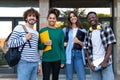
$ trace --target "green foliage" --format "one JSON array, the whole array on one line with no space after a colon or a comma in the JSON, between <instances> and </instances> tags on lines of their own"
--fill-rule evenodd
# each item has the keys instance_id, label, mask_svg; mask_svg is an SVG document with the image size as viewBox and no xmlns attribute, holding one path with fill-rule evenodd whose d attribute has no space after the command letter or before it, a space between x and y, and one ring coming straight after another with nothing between
<instances>
[{"instance_id":1,"label":"green foliage","mask_svg":"<svg viewBox=\"0 0 120 80\"><path fill-rule=\"evenodd\" d=\"M110 14L97 14L98 17L110 17Z\"/></svg>"},{"instance_id":2,"label":"green foliage","mask_svg":"<svg viewBox=\"0 0 120 80\"><path fill-rule=\"evenodd\" d=\"M73 12L74 11L77 13L78 17L85 17L86 16L85 11L85 9L77 8L73 8Z\"/></svg>"},{"instance_id":3,"label":"green foliage","mask_svg":"<svg viewBox=\"0 0 120 80\"><path fill-rule=\"evenodd\" d=\"M81 17L85 17L86 16L85 11L85 9L77 8L73 8L72 12L73 11L75 11L77 15L77 16ZM61 16L63 17L67 17L69 12L72 10L67 10L65 11L61 11Z\"/></svg>"},{"instance_id":4,"label":"green foliage","mask_svg":"<svg viewBox=\"0 0 120 80\"><path fill-rule=\"evenodd\" d=\"M67 17L69 12L71 11L69 10L65 11L60 11L62 12L61 15L63 17Z\"/></svg>"},{"instance_id":5,"label":"green foliage","mask_svg":"<svg viewBox=\"0 0 120 80\"><path fill-rule=\"evenodd\" d=\"M3 52L1 45L0 47L0 52Z\"/></svg>"},{"instance_id":6,"label":"green foliage","mask_svg":"<svg viewBox=\"0 0 120 80\"><path fill-rule=\"evenodd\" d=\"M6 64L6 63L3 53L2 47L0 45L0 64L3 64L1 65L5 64Z\"/></svg>"},{"instance_id":7,"label":"green foliage","mask_svg":"<svg viewBox=\"0 0 120 80\"><path fill-rule=\"evenodd\" d=\"M84 27L87 31L88 30L90 26L88 22L84 21L83 23L82 21L83 29Z\"/></svg>"},{"instance_id":8,"label":"green foliage","mask_svg":"<svg viewBox=\"0 0 120 80\"><path fill-rule=\"evenodd\" d=\"M87 14L85 14L86 9L78 8L71 8L74 10L71 10L76 12L78 17L86 17ZM69 10L63 11L61 11L61 17L67 17L69 12L71 11L70 8ZM98 13L97 16L100 17L111 17L111 15L109 14Z\"/></svg>"},{"instance_id":9,"label":"green foliage","mask_svg":"<svg viewBox=\"0 0 120 80\"><path fill-rule=\"evenodd\" d=\"M0 55L0 65L2 65L7 64L5 59L3 55ZM1 53L0 52L0 54L1 54Z\"/></svg>"},{"instance_id":10,"label":"green foliage","mask_svg":"<svg viewBox=\"0 0 120 80\"><path fill-rule=\"evenodd\" d=\"M67 23L65 20L63 24L61 27L62 28L66 27Z\"/></svg>"}]
</instances>

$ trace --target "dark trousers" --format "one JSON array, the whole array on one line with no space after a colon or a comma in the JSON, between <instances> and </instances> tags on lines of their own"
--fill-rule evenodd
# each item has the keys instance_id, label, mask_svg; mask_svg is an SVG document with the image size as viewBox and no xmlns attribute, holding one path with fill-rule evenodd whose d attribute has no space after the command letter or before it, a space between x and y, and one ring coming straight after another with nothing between
<instances>
[{"instance_id":1,"label":"dark trousers","mask_svg":"<svg viewBox=\"0 0 120 80\"><path fill-rule=\"evenodd\" d=\"M60 61L48 62L42 62L42 66L43 76L43 80L50 80L50 74L52 70L52 80L58 80L59 76L60 67L61 61L59 60Z\"/></svg>"}]
</instances>

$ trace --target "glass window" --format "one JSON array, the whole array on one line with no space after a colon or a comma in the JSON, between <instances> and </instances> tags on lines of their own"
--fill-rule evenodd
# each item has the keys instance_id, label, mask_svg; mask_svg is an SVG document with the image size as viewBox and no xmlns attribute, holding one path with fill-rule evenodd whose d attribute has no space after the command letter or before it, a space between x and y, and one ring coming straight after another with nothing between
<instances>
[{"instance_id":1,"label":"glass window","mask_svg":"<svg viewBox=\"0 0 120 80\"><path fill-rule=\"evenodd\" d=\"M12 30L12 21L0 21L0 67L8 67L8 66L5 60L4 59L2 50L4 43L5 40L11 32Z\"/></svg>"}]
</instances>

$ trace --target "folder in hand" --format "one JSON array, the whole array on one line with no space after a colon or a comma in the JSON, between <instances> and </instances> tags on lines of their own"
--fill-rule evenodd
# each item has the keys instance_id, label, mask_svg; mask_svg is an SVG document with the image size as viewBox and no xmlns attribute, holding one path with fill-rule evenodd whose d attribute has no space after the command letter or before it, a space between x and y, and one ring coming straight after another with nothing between
<instances>
[{"instance_id":1,"label":"folder in hand","mask_svg":"<svg viewBox=\"0 0 120 80\"><path fill-rule=\"evenodd\" d=\"M41 33L40 34L40 39L42 43L43 41L43 43L49 40L50 40L48 30L45 31ZM44 49L43 51L46 51L51 50L51 46L47 45Z\"/></svg>"}]
</instances>

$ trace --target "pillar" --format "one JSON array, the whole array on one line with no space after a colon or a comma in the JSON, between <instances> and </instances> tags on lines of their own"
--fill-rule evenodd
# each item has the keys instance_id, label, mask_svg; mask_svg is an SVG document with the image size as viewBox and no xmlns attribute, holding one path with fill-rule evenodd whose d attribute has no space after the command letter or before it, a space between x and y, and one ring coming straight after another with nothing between
<instances>
[{"instance_id":1,"label":"pillar","mask_svg":"<svg viewBox=\"0 0 120 80\"><path fill-rule=\"evenodd\" d=\"M39 0L39 7L40 5L39 9L40 15L40 21L39 19L40 24L40 28L47 26L47 16L49 8L49 0Z\"/></svg>"},{"instance_id":2,"label":"pillar","mask_svg":"<svg viewBox=\"0 0 120 80\"><path fill-rule=\"evenodd\" d=\"M114 47L114 55L113 53L114 57L114 68L115 76L115 80L120 80L120 0L114 0L114 18L113 23L114 21L114 26L113 26L115 34L117 41L116 45Z\"/></svg>"}]
</instances>

